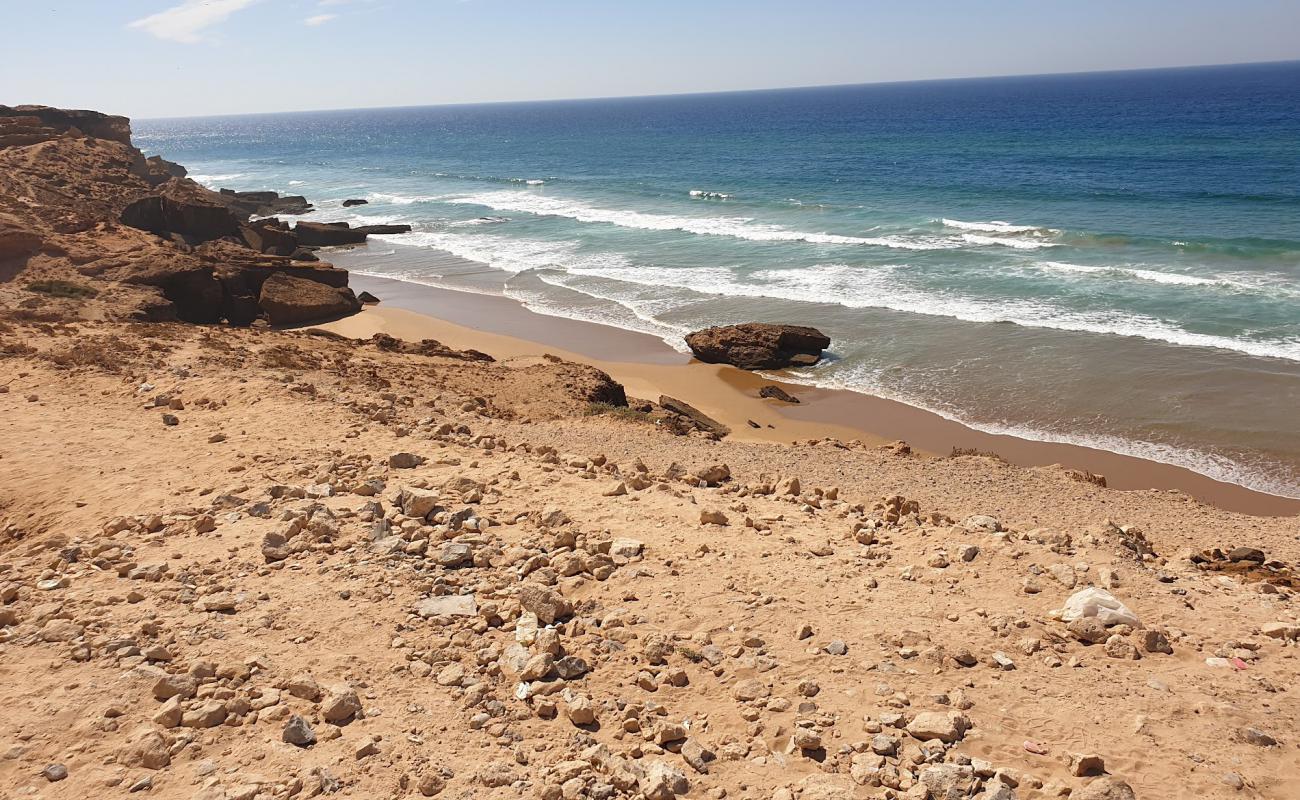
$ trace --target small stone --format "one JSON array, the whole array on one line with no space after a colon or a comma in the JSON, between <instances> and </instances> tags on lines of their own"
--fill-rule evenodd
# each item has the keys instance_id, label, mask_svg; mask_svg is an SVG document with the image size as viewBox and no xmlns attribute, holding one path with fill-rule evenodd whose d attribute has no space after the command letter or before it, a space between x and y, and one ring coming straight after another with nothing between
<instances>
[{"instance_id":1,"label":"small stone","mask_svg":"<svg viewBox=\"0 0 1300 800\"><path fill-rule=\"evenodd\" d=\"M362 705L356 691L345 684L334 688L322 704L321 713L325 721L338 724L350 720L362 711Z\"/></svg>"},{"instance_id":2,"label":"small stone","mask_svg":"<svg viewBox=\"0 0 1300 800\"><path fill-rule=\"evenodd\" d=\"M1068 753L1070 775L1078 777L1100 775L1105 773L1104 761L1101 756L1094 754L1088 754Z\"/></svg>"},{"instance_id":3,"label":"small stone","mask_svg":"<svg viewBox=\"0 0 1300 800\"><path fill-rule=\"evenodd\" d=\"M922 741L937 739L945 743L949 743L959 740L970 726L970 720L965 715L952 712L923 712L916 715L906 727L907 732L913 737Z\"/></svg>"},{"instance_id":4,"label":"small stone","mask_svg":"<svg viewBox=\"0 0 1300 800\"><path fill-rule=\"evenodd\" d=\"M797 728L794 732L792 738L792 742L797 749L805 751L816 751L822 749L822 739L820 734L815 730L808 728Z\"/></svg>"},{"instance_id":5,"label":"small stone","mask_svg":"<svg viewBox=\"0 0 1300 800\"><path fill-rule=\"evenodd\" d=\"M425 463L425 458L416 454L405 452L400 452L389 455L388 462L389 467L395 469L410 469L415 468Z\"/></svg>"},{"instance_id":6,"label":"small stone","mask_svg":"<svg viewBox=\"0 0 1300 800\"><path fill-rule=\"evenodd\" d=\"M723 526L728 525L728 518L724 512L717 510L702 510L700 513L700 525L709 524Z\"/></svg>"},{"instance_id":7,"label":"small stone","mask_svg":"<svg viewBox=\"0 0 1300 800\"><path fill-rule=\"evenodd\" d=\"M594 703L588 697L581 695L575 695L566 701L564 711L567 718L576 726L588 725L594 723L596 719L596 711Z\"/></svg>"},{"instance_id":8,"label":"small stone","mask_svg":"<svg viewBox=\"0 0 1300 800\"><path fill-rule=\"evenodd\" d=\"M1257 728L1251 727L1247 727L1238 730L1237 737L1241 742L1261 747L1271 747L1278 744L1277 740L1272 736Z\"/></svg>"},{"instance_id":9,"label":"small stone","mask_svg":"<svg viewBox=\"0 0 1300 800\"><path fill-rule=\"evenodd\" d=\"M316 734L310 724L302 716L295 714L289 718L282 732L282 741L301 747L309 747L315 744L317 740Z\"/></svg>"},{"instance_id":10,"label":"small stone","mask_svg":"<svg viewBox=\"0 0 1300 800\"><path fill-rule=\"evenodd\" d=\"M1070 795L1071 800L1136 800L1136 795L1130 786L1122 780L1109 776L1101 776L1090 782L1076 793Z\"/></svg>"},{"instance_id":11,"label":"small stone","mask_svg":"<svg viewBox=\"0 0 1300 800\"><path fill-rule=\"evenodd\" d=\"M1173 654L1173 649L1167 637L1162 631L1153 628L1144 630L1139 633L1139 637L1144 651L1150 653Z\"/></svg>"},{"instance_id":12,"label":"small stone","mask_svg":"<svg viewBox=\"0 0 1300 800\"><path fill-rule=\"evenodd\" d=\"M827 644L824 649L827 654L838 656L842 656L848 653L848 649L847 644L841 640L834 640Z\"/></svg>"},{"instance_id":13,"label":"small stone","mask_svg":"<svg viewBox=\"0 0 1300 800\"><path fill-rule=\"evenodd\" d=\"M50 782L56 782L64 780L68 777L68 769L62 764L55 763L47 765L43 770L41 774Z\"/></svg>"},{"instance_id":14,"label":"small stone","mask_svg":"<svg viewBox=\"0 0 1300 800\"><path fill-rule=\"evenodd\" d=\"M571 604L557 592L540 585L532 583L527 583L522 586L519 592L519 601L522 608L527 611L534 613L541 624L551 625L558 619L566 617L573 612Z\"/></svg>"}]
</instances>

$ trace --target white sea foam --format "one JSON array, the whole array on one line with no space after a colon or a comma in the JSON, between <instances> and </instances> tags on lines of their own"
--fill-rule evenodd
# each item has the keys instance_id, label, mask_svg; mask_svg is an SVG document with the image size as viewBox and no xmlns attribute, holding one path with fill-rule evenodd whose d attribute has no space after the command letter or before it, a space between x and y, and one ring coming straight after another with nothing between
<instances>
[{"instance_id":1,"label":"white sea foam","mask_svg":"<svg viewBox=\"0 0 1300 800\"><path fill-rule=\"evenodd\" d=\"M486 216L473 219L458 221L449 224L453 227L470 227L484 225L500 224L510 221L510 217L498 216Z\"/></svg>"},{"instance_id":2,"label":"white sea foam","mask_svg":"<svg viewBox=\"0 0 1300 800\"><path fill-rule=\"evenodd\" d=\"M1130 267L1077 265L1063 262L1038 262L1039 267L1052 271L1072 273L1116 276L1171 285L1198 286L1246 286L1226 279L1198 277Z\"/></svg>"},{"instance_id":3,"label":"white sea foam","mask_svg":"<svg viewBox=\"0 0 1300 800\"><path fill-rule=\"evenodd\" d=\"M724 200L731 199L733 195L721 192L704 190L693 189L689 191L689 197L700 199L707 199Z\"/></svg>"},{"instance_id":4,"label":"white sea foam","mask_svg":"<svg viewBox=\"0 0 1300 800\"><path fill-rule=\"evenodd\" d=\"M574 268L611 279L641 284L676 287L711 295L761 297L816 303L833 303L852 308L876 308L983 323L1007 322L1026 327L1121 336L1130 336L1182 346L1205 347L1234 351L1249 355L1300 361L1300 339L1256 340L1190 332L1172 323L1152 317L1122 312L1075 312L1048 303L1025 300L985 300L937 290L911 288L897 278L898 266L879 268L858 268L832 264L808 268L759 271L743 276L728 268L700 268L680 269L637 266Z\"/></svg>"},{"instance_id":5,"label":"white sea foam","mask_svg":"<svg viewBox=\"0 0 1300 800\"><path fill-rule=\"evenodd\" d=\"M850 390L900 402L989 434L1014 436L1021 439L1086 447L1181 467L1216 480L1282 496L1300 498L1300 489L1290 476L1277 474L1279 468L1274 465L1246 465L1222 455L1198 449L1123 437L1109 434L1054 431L1029 426L979 420L914 395L897 391L882 381L869 368L850 369L818 370L782 373L779 379L824 388Z\"/></svg>"},{"instance_id":6,"label":"white sea foam","mask_svg":"<svg viewBox=\"0 0 1300 800\"><path fill-rule=\"evenodd\" d=\"M1026 250L1032 250L1060 246L1056 243L1028 239L987 236L971 233L963 233L962 239L971 244L986 246L1003 246Z\"/></svg>"},{"instance_id":7,"label":"white sea foam","mask_svg":"<svg viewBox=\"0 0 1300 800\"><path fill-rule=\"evenodd\" d=\"M288 181L288 186L293 186L304 185L307 181L297 180L292 180Z\"/></svg>"},{"instance_id":8,"label":"white sea foam","mask_svg":"<svg viewBox=\"0 0 1300 800\"><path fill-rule=\"evenodd\" d=\"M420 203L439 201L445 199L445 196L431 195L418 195L410 196L378 192L371 192L364 197L371 202L398 205L410 205Z\"/></svg>"},{"instance_id":9,"label":"white sea foam","mask_svg":"<svg viewBox=\"0 0 1300 800\"><path fill-rule=\"evenodd\" d=\"M943 218L938 221L946 227L967 231L1010 234L1036 232L1047 234L1053 234L1059 232L1054 229L1027 225L1017 225L1001 221L972 222Z\"/></svg>"},{"instance_id":10,"label":"white sea foam","mask_svg":"<svg viewBox=\"0 0 1300 800\"><path fill-rule=\"evenodd\" d=\"M868 245L911 250L927 250L954 247L950 242L892 237L860 237L835 234L802 232L754 222L753 218L735 217L687 217L594 207L577 201L518 191L495 191L445 199L450 203L483 206L497 210L567 218L588 223L606 223L628 228L664 231L682 231L701 235L724 236L755 241L798 241L821 244Z\"/></svg>"},{"instance_id":11,"label":"white sea foam","mask_svg":"<svg viewBox=\"0 0 1300 800\"><path fill-rule=\"evenodd\" d=\"M245 177L247 173L231 173L227 174L191 174L187 177L209 188L221 188L219 184L239 179Z\"/></svg>"}]
</instances>

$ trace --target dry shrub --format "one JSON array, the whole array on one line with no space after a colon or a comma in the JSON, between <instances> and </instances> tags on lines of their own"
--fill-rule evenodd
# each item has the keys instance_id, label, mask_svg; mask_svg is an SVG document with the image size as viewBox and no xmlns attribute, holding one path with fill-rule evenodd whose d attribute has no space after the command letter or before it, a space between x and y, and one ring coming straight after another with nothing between
<instances>
[{"instance_id":1,"label":"dry shrub","mask_svg":"<svg viewBox=\"0 0 1300 800\"><path fill-rule=\"evenodd\" d=\"M95 297L99 293L97 289L89 286L59 279L50 279L31 282L24 287L29 291L44 294L54 297L76 299L87 299Z\"/></svg>"},{"instance_id":2,"label":"dry shrub","mask_svg":"<svg viewBox=\"0 0 1300 800\"><path fill-rule=\"evenodd\" d=\"M275 369L308 370L320 369L321 361L318 356L291 345L276 345L268 348L259 353L259 360L262 366Z\"/></svg>"},{"instance_id":3,"label":"dry shrub","mask_svg":"<svg viewBox=\"0 0 1300 800\"><path fill-rule=\"evenodd\" d=\"M44 353L43 357L58 366L65 368L94 368L106 372L116 372L136 358L140 352L137 347L117 337L107 336L83 337L70 344Z\"/></svg>"},{"instance_id":4,"label":"dry shrub","mask_svg":"<svg viewBox=\"0 0 1300 800\"><path fill-rule=\"evenodd\" d=\"M1007 460L995 452L991 451L983 451L976 448L969 448L953 447L948 458L956 458L966 456L971 456L982 457L992 459L1001 463L1008 463Z\"/></svg>"}]
</instances>

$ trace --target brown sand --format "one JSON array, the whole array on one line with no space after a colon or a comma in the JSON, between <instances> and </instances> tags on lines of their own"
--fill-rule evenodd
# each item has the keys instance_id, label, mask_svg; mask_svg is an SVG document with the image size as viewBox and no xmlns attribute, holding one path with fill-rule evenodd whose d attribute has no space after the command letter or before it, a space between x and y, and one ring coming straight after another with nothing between
<instances>
[{"instance_id":1,"label":"brown sand","mask_svg":"<svg viewBox=\"0 0 1300 800\"><path fill-rule=\"evenodd\" d=\"M582 415L571 366L523 356L498 364L399 353L295 332L82 322L61 328L14 320L6 332L33 349L0 360L0 601L0 796L64 799L126 794L211 800L321 796L482 798L663 797L652 775L675 769L693 797L763 800L923 797L914 787L953 778L974 792L1012 781L1019 800L1097 796L1107 781L1124 781L1143 800L1190 797L1290 798L1300 772L1297 646L1294 568L1300 553L1294 519L1239 516L1166 493L1119 492L982 458L903 458L888 451L676 437L640 423ZM1171 654L1149 651L1145 632L1112 627L1107 644L1084 645L1049 613L1080 587L1102 583L1169 641ZM398 491L431 486L439 506L496 523L479 531L406 516ZM1210 572L1182 553L1242 545L1262 548L1279 568ZM550 647L586 662L587 673L523 679L533 697L519 700L520 670ZM570 604L546 638L532 643L527 609L545 609L546 589ZM413 614L426 599L472 593L480 611L467 617ZM969 725L945 753L918 724L927 712ZM1110 778L1071 774L1073 753L1097 754ZM314 730L316 743L302 748L282 739L295 714ZM353 320L358 325L430 323L393 309ZM731 478L706 487L691 475L714 464L730 464ZM920 505L896 515L876 498L899 494ZM428 459L414 468L390 466L389 456L406 451ZM69 776L53 783L41 771L55 763ZM469 331L480 347L510 343ZM391 529L375 540L375 508ZM704 376L713 368L663 368ZM728 524L700 524L706 510Z\"/></svg>"},{"instance_id":2,"label":"brown sand","mask_svg":"<svg viewBox=\"0 0 1300 800\"><path fill-rule=\"evenodd\" d=\"M624 384L631 395L654 400L662 393L682 399L731 427L736 440L786 442L827 437L878 444L901 439L923 452L945 456L955 448L994 453L1011 463L1023 466L1060 465L1105 476L1110 488L1177 490L1226 509L1265 515L1300 514L1300 502L1216 480L1184 468L1087 447L1028 440L1008 435L988 434L906 404L849 391L819 389L772 379L725 366L703 364L671 349L656 337L606 326L533 313L510 298L453 291L425 285L354 274L353 286L381 297L381 305L368 308L362 314L324 326L342 334L363 338L380 331L409 340L433 338L459 348L475 348L503 358L536 355L543 351L599 367ZM777 383L802 401L796 406L758 398L759 387ZM761 424L761 430L750 427L748 419Z\"/></svg>"}]
</instances>

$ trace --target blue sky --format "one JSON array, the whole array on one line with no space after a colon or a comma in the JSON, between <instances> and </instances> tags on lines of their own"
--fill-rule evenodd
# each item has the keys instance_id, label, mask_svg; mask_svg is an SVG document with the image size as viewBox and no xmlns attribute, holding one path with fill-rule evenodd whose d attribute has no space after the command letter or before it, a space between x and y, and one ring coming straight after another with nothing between
<instances>
[{"instance_id":1,"label":"blue sky","mask_svg":"<svg viewBox=\"0 0 1300 800\"><path fill-rule=\"evenodd\" d=\"M5 31L4 67L0 71L0 104L33 103L90 108L142 117L691 92L790 86L1300 59L1300 3L1295 0L901 0L537 0L126 0L70 2L0 1L0 25Z\"/></svg>"}]
</instances>

